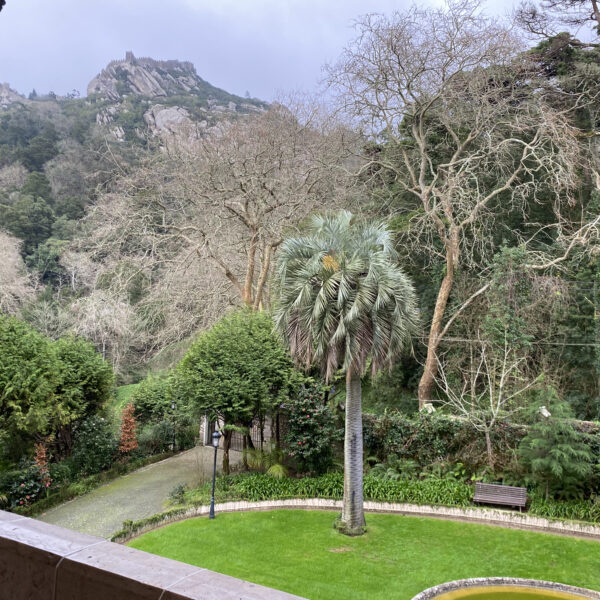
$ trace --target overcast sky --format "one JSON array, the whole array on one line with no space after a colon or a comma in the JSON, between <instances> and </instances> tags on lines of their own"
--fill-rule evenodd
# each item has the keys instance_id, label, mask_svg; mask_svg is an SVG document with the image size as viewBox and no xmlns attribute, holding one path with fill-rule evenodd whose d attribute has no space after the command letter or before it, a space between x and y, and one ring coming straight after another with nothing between
<instances>
[{"instance_id":1,"label":"overcast sky","mask_svg":"<svg viewBox=\"0 0 600 600\"><path fill-rule=\"evenodd\" d=\"M230 92L242 95L247 91L253 96L270 101L281 91L313 90L320 77L322 64L335 60L354 33L351 27L353 19L368 12L388 13L408 7L413 0L8 0L0 15L0 82L7 82L18 91L27 95L34 87L38 93L54 92L62 95L76 88L84 95L88 82L111 60L121 58L131 49L136 56L148 56L158 59L179 59L193 62L199 75L211 83ZM488 0L487 7L492 15L510 12L514 0ZM433 5L441 0L428 0Z\"/></svg>"}]
</instances>

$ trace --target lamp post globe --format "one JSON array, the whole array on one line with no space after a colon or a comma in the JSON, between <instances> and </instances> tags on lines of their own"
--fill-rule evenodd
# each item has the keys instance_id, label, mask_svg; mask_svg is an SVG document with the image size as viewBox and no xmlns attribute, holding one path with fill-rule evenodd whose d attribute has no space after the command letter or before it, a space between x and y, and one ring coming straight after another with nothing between
<instances>
[{"instance_id":1,"label":"lamp post globe","mask_svg":"<svg viewBox=\"0 0 600 600\"><path fill-rule=\"evenodd\" d=\"M209 515L209 519L214 519L215 517L214 507L215 503L215 488L216 470L217 454L219 443L221 436L220 431L215 431L212 435L212 445L214 448L214 458L213 471L212 490L210 508Z\"/></svg>"}]
</instances>

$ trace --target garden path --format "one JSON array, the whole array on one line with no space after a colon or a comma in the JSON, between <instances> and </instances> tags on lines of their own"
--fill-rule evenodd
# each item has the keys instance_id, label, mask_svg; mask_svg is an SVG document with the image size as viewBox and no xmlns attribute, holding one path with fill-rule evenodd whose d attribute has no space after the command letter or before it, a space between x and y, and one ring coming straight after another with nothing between
<instances>
[{"instance_id":1,"label":"garden path","mask_svg":"<svg viewBox=\"0 0 600 600\"><path fill-rule=\"evenodd\" d=\"M199 446L175 456L142 468L129 474L114 480L84 495L52 509L36 517L40 520L91 535L107 538L120 529L124 520L138 520L163 511L170 492L178 484L198 485L211 477L214 452L212 447ZM231 451L231 463L234 464L241 459L241 453Z\"/></svg>"}]
</instances>

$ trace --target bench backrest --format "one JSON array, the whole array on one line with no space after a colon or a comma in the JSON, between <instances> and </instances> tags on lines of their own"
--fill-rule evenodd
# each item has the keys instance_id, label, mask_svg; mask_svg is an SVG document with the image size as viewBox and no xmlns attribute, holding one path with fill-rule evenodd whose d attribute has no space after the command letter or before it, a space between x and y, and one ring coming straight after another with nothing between
<instances>
[{"instance_id":1,"label":"bench backrest","mask_svg":"<svg viewBox=\"0 0 600 600\"><path fill-rule=\"evenodd\" d=\"M489 484L477 482L475 485L475 496L482 496L491 498L504 499L519 500L526 501L527 496L527 492L526 488L522 487L509 486L496 484Z\"/></svg>"}]
</instances>

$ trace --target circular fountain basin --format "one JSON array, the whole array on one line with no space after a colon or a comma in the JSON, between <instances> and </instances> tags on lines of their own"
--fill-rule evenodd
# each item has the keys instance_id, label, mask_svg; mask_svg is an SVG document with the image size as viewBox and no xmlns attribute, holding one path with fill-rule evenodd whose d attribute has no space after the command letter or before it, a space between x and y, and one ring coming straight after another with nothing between
<instances>
[{"instance_id":1,"label":"circular fountain basin","mask_svg":"<svg viewBox=\"0 0 600 600\"><path fill-rule=\"evenodd\" d=\"M439 585L428 589L414 597L413 600L580 600L585 599L600 600L600 593L595 591L551 582L523 579L501 578L481 578L455 581Z\"/></svg>"}]
</instances>

